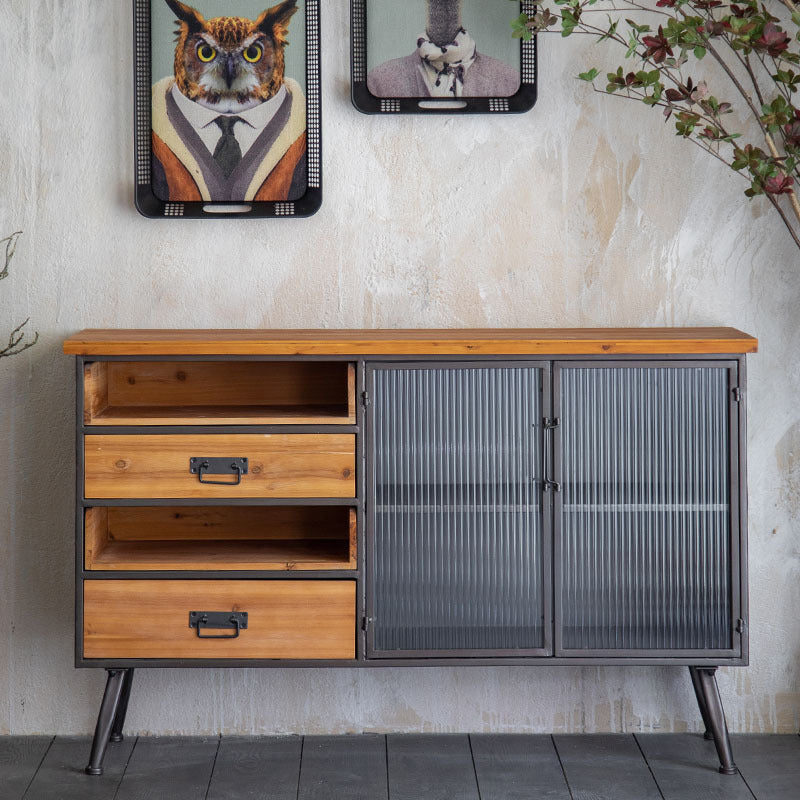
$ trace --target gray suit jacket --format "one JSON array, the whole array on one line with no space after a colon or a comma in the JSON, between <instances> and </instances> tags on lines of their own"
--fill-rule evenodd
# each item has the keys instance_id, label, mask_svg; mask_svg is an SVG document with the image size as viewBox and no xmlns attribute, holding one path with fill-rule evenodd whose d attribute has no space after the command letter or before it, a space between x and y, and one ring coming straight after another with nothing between
<instances>
[{"instance_id":1,"label":"gray suit jacket","mask_svg":"<svg viewBox=\"0 0 800 800\"><path fill-rule=\"evenodd\" d=\"M416 51L411 55L383 63L369 72L367 79L367 87L373 96L384 98L429 97L429 92L422 75L422 60ZM517 70L497 59L478 53L475 61L465 74L463 97L508 97L514 95L520 88L520 75Z\"/></svg>"}]
</instances>

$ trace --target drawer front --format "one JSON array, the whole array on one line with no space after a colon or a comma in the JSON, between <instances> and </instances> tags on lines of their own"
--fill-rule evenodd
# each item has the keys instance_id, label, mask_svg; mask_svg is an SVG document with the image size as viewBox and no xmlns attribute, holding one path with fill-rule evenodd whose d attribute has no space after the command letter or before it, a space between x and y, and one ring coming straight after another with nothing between
<instances>
[{"instance_id":1,"label":"drawer front","mask_svg":"<svg viewBox=\"0 0 800 800\"><path fill-rule=\"evenodd\" d=\"M85 498L190 498L321 497L350 498L355 496L355 436L351 434L237 434L206 435L89 435L85 437ZM230 485L201 483L197 474L190 473L190 461L192 457L231 458L248 458L249 471L235 486L236 475L204 475L203 480L228 481Z\"/></svg>"},{"instance_id":2,"label":"drawer front","mask_svg":"<svg viewBox=\"0 0 800 800\"><path fill-rule=\"evenodd\" d=\"M355 581L294 580L246 581L221 581L93 580L84 582L84 657L110 659L353 659L355 655ZM198 638L197 630L188 626L191 611L216 612L248 612L248 626L235 638ZM232 635L234 629L202 630L203 635Z\"/></svg>"}]
</instances>

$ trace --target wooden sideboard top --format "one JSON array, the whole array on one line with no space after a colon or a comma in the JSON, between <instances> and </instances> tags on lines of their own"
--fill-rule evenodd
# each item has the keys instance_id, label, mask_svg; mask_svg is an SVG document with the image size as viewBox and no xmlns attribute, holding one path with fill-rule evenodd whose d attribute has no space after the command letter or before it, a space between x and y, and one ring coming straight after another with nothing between
<instances>
[{"instance_id":1,"label":"wooden sideboard top","mask_svg":"<svg viewBox=\"0 0 800 800\"><path fill-rule=\"evenodd\" d=\"M479 354L493 355L712 354L736 354L757 352L758 339L733 328L725 327L686 328L489 329L271 330L86 329L64 341L64 353L87 356L256 355L454 355Z\"/></svg>"}]
</instances>

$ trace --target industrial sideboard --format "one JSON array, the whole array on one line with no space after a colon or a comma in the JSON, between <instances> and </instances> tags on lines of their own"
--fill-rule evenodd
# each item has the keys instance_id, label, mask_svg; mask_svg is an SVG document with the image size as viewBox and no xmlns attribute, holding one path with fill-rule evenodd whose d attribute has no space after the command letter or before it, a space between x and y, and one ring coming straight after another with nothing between
<instances>
[{"instance_id":1,"label":"industrial sideboard","mask_svg":"<svg viewBox=\"0 0 800 800\"><path fill-rule=\"evenodd\" d=\"M757 351L757 340L731 328L670 329L283 331L86 330L65 341L64 351L77 357L76 665L109 671L87 772L100 775L108 742L121 739L135 667L470 665L680 665L688 667L702 717L726 774L736 773L715 676L717 666L748 664L745 442L745 354Z\"/></svg>"}]
</instances>

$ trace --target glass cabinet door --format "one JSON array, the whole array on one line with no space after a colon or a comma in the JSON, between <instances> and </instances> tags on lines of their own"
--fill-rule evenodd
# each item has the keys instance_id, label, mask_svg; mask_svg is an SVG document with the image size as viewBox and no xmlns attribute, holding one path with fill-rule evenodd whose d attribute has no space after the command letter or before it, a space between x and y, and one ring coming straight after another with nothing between
<instances>
[{"instance_id":1,"label":"glass cabinet door","mask_svg":"<svg viewBox=\"0 0 800 800\"><path fill-rule=\"evenodd\" d=\"M739 613L738 506L733 500L731 467L737 442L736 406L732 390L736 383L736 363L718 362L595 365L578 362L559 363L554 370L555 404L560 422L556 438L556 473L562 486L555 499L556 655L735 655L741 644L735 630Z\"/></svg>"},{"instance_id":2,"label":"glass cabinet door","mask_svg":"<svg viewBox=\"0 0 800 800\"><path fill-rule=\"evenodd\" d=\"M550 653L550 565L549 528L542 513L543 419L549 406L549 370L538 363L516 362L489 366L472 362L448 365L377 365L368 367L368 443L370 468L367 502L369 579L367 643L369 657L540 655Z\"/></svg>"}]
</instances>

